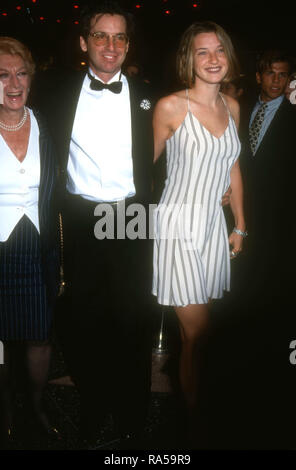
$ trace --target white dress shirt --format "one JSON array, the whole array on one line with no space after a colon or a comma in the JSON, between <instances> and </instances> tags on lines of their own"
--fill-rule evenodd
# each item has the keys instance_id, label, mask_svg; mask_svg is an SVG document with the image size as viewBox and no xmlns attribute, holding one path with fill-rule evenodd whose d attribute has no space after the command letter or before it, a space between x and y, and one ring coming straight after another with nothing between
<instances>
[{"instance_id":1,"label":"white dress shirt","mask_svg":"<svg viewBox=\"0 0 296 470\"><path fill-rule=\"evenodd\" d=\"M100 91L90 90L90 78L86 74L81 91L78 103L71 138L68 168L67 190L71 193L92 201L117 201L135 195L133 176L131 121L131 115L128 83L125 76L121 74L121 80L123 84L121 94L116 94L106 89ZM108 83L119 80L120 72L117 73ZM92 70L88 71L93 75Z\"/></svg>"},{"instance_id":2,"label":"white dress shirt","mask_svg":"<svg viewBox=\"0 0 296 470\"><path fill-rule=\"evenodd\" d=\"M0 137L0 242L6 241L21 218L25 215L30 219L39 232L38 196L40 177L39 129L37 122L31 110L30 109L31 126L28 147L25 159L21 163L16 157L1 135Z\"/></svg>"}]
</instances>

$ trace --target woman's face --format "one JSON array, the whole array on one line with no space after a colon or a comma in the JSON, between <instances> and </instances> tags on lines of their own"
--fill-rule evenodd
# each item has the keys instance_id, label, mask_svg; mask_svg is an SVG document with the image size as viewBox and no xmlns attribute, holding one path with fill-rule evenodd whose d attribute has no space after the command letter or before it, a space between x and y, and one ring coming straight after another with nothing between
<instances>
[{"instance_id":1,"label":"woman's face","mask_svg":"<svg viewBox=\"0 0 296 470\"><path fill-rule=\"evenodd\" d=\"M193 45L193 49L194 67L196 78L210 84L217 84L221 82L227 73L228 69L228 60L223 46L217 36L213 31L208 33L200 33L194 38Z\"/></svg>"},{"instance_id":2,"label":"woman's face","mask_svg":"<svg viewBox=\"0 0 296 470\"><path fill-rule=\"evenodd\" d=\"M3 102L2 107L7 111L17 111L22 110L27 100L31 79L24 61L19 55L2 54L0 57L0 80L3 86Z\"/></svg>"}]
</instances>

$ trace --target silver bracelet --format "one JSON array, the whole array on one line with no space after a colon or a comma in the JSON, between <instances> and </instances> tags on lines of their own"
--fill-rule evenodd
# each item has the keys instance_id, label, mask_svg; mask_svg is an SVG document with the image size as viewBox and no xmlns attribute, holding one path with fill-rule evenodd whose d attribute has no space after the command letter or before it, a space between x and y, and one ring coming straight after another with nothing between
<instances>
[{"instance_id":1,"label":"silver bracelet","mask_svg":"<svg viewBox=\"0 0 296 470\"><path fill-rule=\"evenodd\" d=\"M244 232L240 230L235 227L233 228L233 232L238 233L236 234L243 236L241 237L246 238L248 236L248 232L246 231L244 231Z\"/></svg>"}]
</instances>

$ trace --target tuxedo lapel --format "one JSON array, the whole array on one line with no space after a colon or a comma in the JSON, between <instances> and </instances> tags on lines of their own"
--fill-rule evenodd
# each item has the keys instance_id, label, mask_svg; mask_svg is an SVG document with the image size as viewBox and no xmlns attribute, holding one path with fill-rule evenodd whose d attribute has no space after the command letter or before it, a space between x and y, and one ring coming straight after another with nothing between
<instances>
[{"instance_id":1,"label":"tuxedo lapel","mask_svg":"<svg viewBox=\"0 0 296 470\"><path fill-rule=\"evenodd\" d=\"M66 129L66 135L65 137L68 144L70 144L70 142L74 120L78 103L79 98L83 82L85 77L85 73L83 73L73 77L73 82L69 84L69 86L66 91L65 101L63 103L63 108L64 120L67 124Z\"/></svg>"},{"instance_id":2,"label":"tuxedo lapel","mask_svg":"<svg viewBox=\"0 0 296 470\"><path fill-rule=\"evenodd\" d=\"M129 91L130 97L131 119L132 146L132 152L133 164L135 164L135 162L137 146L136 138L137 134L137 129L138 125L141 125L141 116L139 116L138 109L137 109L140 105L139 98L138 93L139 95L137 88L135 84L132 80L128 79ZM140 118L140 123L139 121Z\"/></svg>"},{"instance_id":3,"label":"tuxedo lapel","mask_svg":"<svg viewBox=\"0 0 296 470\"><path fill-rule=\"evenodd\" d=\"M57 102L56 105L59 110L58 115L51 113L52 125L52 129L55 129L54 135L60 154L62 171L66 172L69 154L69 149L73 125L77 107L83 81L85 77L85 72L82 73L72 74L69 78L65 80L64 85L60 90L58 95L56 98Z\"/></svg>"},{"instance_id":4,"label":"tuxedo lapel","mask_svg":"<svg viewBox=\"0 0 296 470\"><path fill-rule=\"evenodd\" d=\"M140 199L145 199L150 192L151 188L149 188L152 169L153 155L153 143L152 120L152 104L147 93L147 87L137 80L127 77L129 88L130 97L131 117L132 147L133 173L137 197Z\"/></svg>"}]
</instances>

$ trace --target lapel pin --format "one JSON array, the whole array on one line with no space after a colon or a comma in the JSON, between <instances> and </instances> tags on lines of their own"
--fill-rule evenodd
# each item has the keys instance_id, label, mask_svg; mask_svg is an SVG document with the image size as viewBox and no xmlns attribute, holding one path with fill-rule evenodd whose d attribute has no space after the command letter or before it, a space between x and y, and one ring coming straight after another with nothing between
<instances>
[{"instance_id":1,"label":"lapel pin","mask_svg":"<svg viewBox=\"0 0 296 470\"><path fill-rule=\"evenodd\" d=\"M143 99L140 104L140 107L144 110L149 110L151 107L151 102L147 99Z\"/></svg>"}]
</instances>

